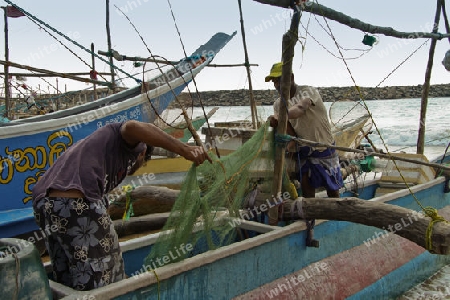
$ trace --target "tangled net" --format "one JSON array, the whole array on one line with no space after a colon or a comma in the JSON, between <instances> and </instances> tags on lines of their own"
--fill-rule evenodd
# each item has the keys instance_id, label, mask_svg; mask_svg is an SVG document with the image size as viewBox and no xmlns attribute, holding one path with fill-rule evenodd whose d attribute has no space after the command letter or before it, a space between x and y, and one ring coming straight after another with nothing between
<instances>
[{"instance_id":1,"label":"tangled net","mask_svg":"<svg viewBox=\"0 0 450 300\"><path fill-rule=\"evenodd\" d=\"M252 135L250 139L232 153L219 159L216 155L210 152L213 164L206 162L199 166L190 168L186 176L179 195L172 209L170 216L163 229L156 243L145 260L144 264L149 264L156 259L166 256L175 249L179 249L183 245L190 245L192 250L181 253L177 252L177 257L170 261L173 262L230 244L238 240L240 231L235 229L238 223L231 221L251 215L251 220L264 222L267 211L253 214L249 213L267 200L271 201L274 206L290 200L295 200L297 193L290 180L295 173L295 164L292 160L283 169L281 195L273 196L274 161L275 145L279 142L275 139L273 131L267 123ZM357 103L349 102L341 105L334 105L330 116L334 136L338 145L356 147L372 125L364 108ZM235 136L240 128L235 128L223 133L222 138ZM285 198L286 192L291 196Z\"/></svg>"},{"instance_id":2,"label":"tangled net","mask_svg":"<svg viewBox=\"0 0 450 300\"><path fill-rule=\"evenodd\" d=\"M240 210L246 207L256 194L256 190L270 189L272 184L274 160L274 143L273 132L267 124L262 127L244 144L236 151L219 159L215 154L209 153L214 163L206 162L199 166L191 168L187 174L179 195L174 205L168 220L156 243L145 260L148 265L153 260L166 255L172 250L177 249L182 245L191 244L192 251L179 254L175 261L230 244L235 241L237 232L235 223L231 222L229 217L241 217Z\"/></svg>"}]
</instances>

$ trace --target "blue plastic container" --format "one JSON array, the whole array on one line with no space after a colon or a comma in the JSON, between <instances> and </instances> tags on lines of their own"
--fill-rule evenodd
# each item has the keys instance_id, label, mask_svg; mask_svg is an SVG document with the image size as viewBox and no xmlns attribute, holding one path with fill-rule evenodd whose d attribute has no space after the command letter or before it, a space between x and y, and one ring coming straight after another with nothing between
<instances>
[{"instance_id":1,"label":"blue plastic container","mask_svg":"<svg viewBox=\"0 0 450 300\"><path fill-rule=\"evenodd\" d=\"M0 239L0 299L35 299L39 300L52 299L52 293L49 285L49 281L37 249L33 244L21 239L9 238Z\"/></svg>"}]
</instances>

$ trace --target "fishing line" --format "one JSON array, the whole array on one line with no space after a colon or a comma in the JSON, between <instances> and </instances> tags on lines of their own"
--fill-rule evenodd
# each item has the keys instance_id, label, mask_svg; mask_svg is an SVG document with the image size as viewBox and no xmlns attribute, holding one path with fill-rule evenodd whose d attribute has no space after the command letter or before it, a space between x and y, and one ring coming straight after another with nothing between
<instances>
[{"instance_id":1,"label":"fishing line","mask_svg":"<svg viewBox=\"0 0 450 300\"><path fill-rule=\"evenodd\" d=\"M210 134L212 134L210 124L205 111L203 102L199 93L196 81L194 76L192 76L192 81L193 81L195 89L195 92L204 116L206 121L207 127ZM185 56L187 59L187 55L185 49L184 44L182 40L181 34L178 28L175 16L173 12L172 6L170 0L167 0L169 7L174 23L176 30ZM194 103L192 95L190 90L188 86L188 91L189 95L192 100L192 105L193 107ZM217 146L218 145L215 145L215 149L218 156L219 158L220 156L219 152ZM191 75L192 75L192 69L190 69Z\"/></svg>"},{"instance_id":2,"label":"fishing line","mask_svg":"<svg viewBox=\"0 0 450 300\"><path fill-rule=\"evenodd\" d=\"M113 64L112 64L89 49L86 48L77 42L73 40L66 35L56 29L52 27L48 24L41 20L36 17L15 4L14 4L9 0L4 0L9 4L10 4L26 15L27 17L37 21L38 22L63 37L70 42L74 44L87 52L92 55L111 66L117 70L125 74L136 81L138 83L140 83L139 80L133 77Z\"/></svg>"},{"instance_id":3,"label":"fishing line","mask_svg":"<svg viewBox=\"0 0 450 300\"><path fill-rule=\"evenodd\" d=\"M325 46L317 40L314 36L310 34L308 30L306 32L308 36L309 36L319 45L326 51L331 55L336 58L341 59L351 60L360 58L361 57L369 52L374 48L372 47L368 49L346 48L342 47L336 40L335 44L338 48L339 49L349 52L350 51L356 51L363 52L359 55L354 57L349 57L345 58L342 56L340 57L333 53ZM320 22L315 14L312 14L318 25L322 28L324 32L332 38L334 39L334 37L332 33L331 34L331 29L327 30ZM302 27L304 27L303 25L302 23Z\"/></svg>"},{"instance_id":4,"label":"fishing line","mask_svg":"<svg viewBox=\"0 0 450 300\"><path fill-rule=\"evenodd\" d=\"M418 50L428 43L428 40L427 40L420 45L411 53L398 65L379 82L374 88L377 88L386 80L398 69L408 60L415 54L416 54ZM365 105L363 97L361 97L362 93L358 93L360 94L360 100L356 102L354 106L335 123L338 123L344 119L350 112L363 102L364 106ZM371 119L377 130L377 132L380 136L381 139L381 135L373 119ZM356 90L359 91L359 89L356 85L356 82L355 84ZM348 96L350 93L349 91L346 95ZM366 110L368 110L367 106L365 106Z\"/></svg>"},{"instance_id":5,"label":"fishing line","mask_svg":"<svg viewBox=\"0 0 450 300\"><path fill-rule=\"evenodd\" d=\"M430 143L436 141L444 140L445 139L450 138L450 136L445 136L445 137L433 139L432 140L428 140L424 143ZM411 146L405 146L396 150L397 151L403 150L411 147L414 147L415 145Z\"/></svg>"},{"instance_id":6,"label":"fishing line","mask_svg":"<svg viewBox=\"0 0 450 300\"><path fill-rule=\"evenodd\" d=\"M82 62L90 69L92 69L92 67L73 51L69 48L61 41L54 35L45 28L39 24L33 19L27 15L26 15L28 19L32 21L35 24L41 29L44 31L55 40L62 46L77 58ZM104 75L99 74L100 78L101 77L106 81L107 81L105 77L102 76Z\"/></svg>"},{"instance_id":7,"label":"fishing line","mask_svg":"<svg viewBox=\"0 0 450 300\"><path fill-rule=\"evenodd\" d=\"M138 35L144 45L149 53L151 58L157 57L158 56L154 56L152 52L140 33L136 27L131 21L127 15L116 5L114 5L118 11L120 11L125 17ZM143 76L143 88L145 92L147 99L155 113L156 116L165 124L170 127L172 127L171 124L167 123L164 119L158 112L151 101L151 99L149 98L147 86L144 79L144 73ZM168 80L165 75L165 74L162 70L161 66L156 61L155 64L165 82L168 86L173 95L177 101L179 101ZM168 65L175 66L166 59L162 57L161 58L167 61ZM143 66L143 70L145 70L145 66L147 62L145 61ZM185 84L187 84L182 75L181 77Z\"/></svg>"},{"instance_id":8,"label":"fishing line","mask_svg":"<svg viewBox=\"0 0 450 300\"><path fill-rule=\"evenodd\" d=\"M409 192L415 200L418 205L426 215L432 219L429 226L426 236L427 248L429 251L430 236L433 224L442 221L446 220L438 215L437 210L431 207L424 207L416 196L412 191L410 186L407 182L403 174L397 164L396 160L392 158L385 141L382 136L380 131L373 118L372 114L369 109L365 101L361 91L360 87L356 85L356 82L353 76L345 59L342 59L357 90L360 96L361 101L366 109L371 120L376 130L380 137L380 139L387 152L387 153L406 186ZM405 60L383 79L377 87L388 77L395 71L419 49L428 41L425 41L420 47L410 55ZM343 58L342 53L327 21L325 17L324 19L325 23L330 31L331 35L342 58Z\"/></svg>"},{"instance_id":9,"label":"fishing line","mask_svg":"<svg viewBox=\"0 0 450 300\"><path fill-rule=\"evenodd\" d=\"M389 152L388 148L380 132L366 103L360 88L356 83L356 81L345 59L333 33L326 18L324 17L324 21L329 31L330 36L333 40L341 57L341 59L345 65L350 77L354 84L355 88L358 93L360 97L360 101L357 102L354 107L361 103L362 103L366 110L376 130L379 135L382 142L387 152ZM429 41L425 41L415 50L409 55L397 66L378 84L375 88L379 87L386 79L392 75L395 71L415 54L419 49ZM348 113L343 116L344 118ZM318 1L316 0L316 4Z\"/></svg>"}]
</instances>

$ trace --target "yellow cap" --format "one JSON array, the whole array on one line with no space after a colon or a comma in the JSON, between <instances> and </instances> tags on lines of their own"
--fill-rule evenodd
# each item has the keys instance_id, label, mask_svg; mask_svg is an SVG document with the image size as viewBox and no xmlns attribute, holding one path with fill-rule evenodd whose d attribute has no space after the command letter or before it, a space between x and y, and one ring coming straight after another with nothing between
<instances>
[{"instance_id":1,"label":"yellow cap","mask_svg":"<svg viewBox=\"0 0 450 300\"><path fill-rule=\"evenodd\" d=\"M275 78L281 77L282 73L282 70L283 62L278 62L280 63L275 63L272 67L269 75L265 77L265 82L268 82Z\"/></svg>"}]
</instances>

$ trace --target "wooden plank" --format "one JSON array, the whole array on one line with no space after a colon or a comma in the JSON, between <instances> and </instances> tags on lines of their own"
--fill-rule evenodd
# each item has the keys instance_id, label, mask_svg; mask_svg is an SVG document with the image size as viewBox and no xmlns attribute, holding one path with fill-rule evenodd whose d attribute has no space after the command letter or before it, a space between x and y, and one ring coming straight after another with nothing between
<instances>
[{"instance_id":1,"label":"wooden plank","mask_svg":"<svg viewBox=\"0 0 450 300\"><path fill-rule=\"evenodd\" d=\"M180 191L164 187L154 186L141 186L130 192L130 195L132 200L134 215L139 216L150 214L168 212L171 210ZM110 204L108 211L112 219L121 219L124 213L125 209L126 197L124 193Z\"/></svg>"}]
</instances>

